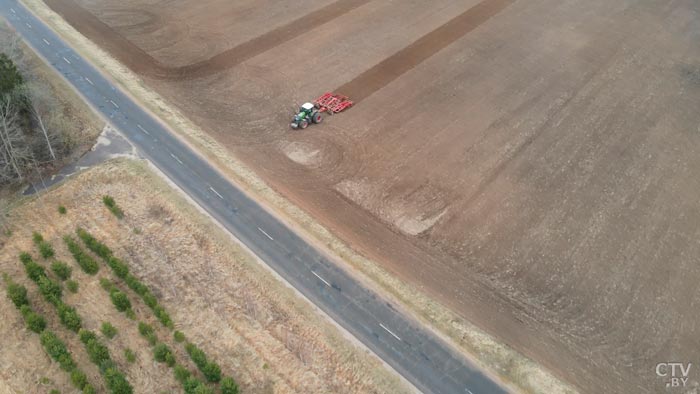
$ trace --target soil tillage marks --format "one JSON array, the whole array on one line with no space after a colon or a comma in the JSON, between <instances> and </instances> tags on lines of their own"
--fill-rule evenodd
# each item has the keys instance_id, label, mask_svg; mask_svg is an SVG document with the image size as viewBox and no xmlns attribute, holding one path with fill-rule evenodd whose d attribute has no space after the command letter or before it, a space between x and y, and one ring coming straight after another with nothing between
<instances>
[{"instance_id":1,"label":"soil tillage marks","mask_svg":"<svg viewBox=\"0 0 700 394\"><path fill-rule=\"evenodd\" d=\"M334 90L350 97L356 104L387 85L460 38L477 28L516 1L517 0L484 0L441 26L420 38L408 46L374 66L347 83Z\"/></svg>"},{"instance_id":2,"label":"soil tillage marks","mask_svg":"<svg viewBox=\"0 0 700 394\"><path fill-rule=\"evenodd\" d=\"M371 1L372 0L339 0L248 41L229 49L206 60L179 67L168 67L128 40L73 0L46 0L46 4L84 35L95 41L114 55L123 63L136 73L156 78L170 80L194 79L211 75L223 71L298 37Z\"/></svg>"}]
</instances>

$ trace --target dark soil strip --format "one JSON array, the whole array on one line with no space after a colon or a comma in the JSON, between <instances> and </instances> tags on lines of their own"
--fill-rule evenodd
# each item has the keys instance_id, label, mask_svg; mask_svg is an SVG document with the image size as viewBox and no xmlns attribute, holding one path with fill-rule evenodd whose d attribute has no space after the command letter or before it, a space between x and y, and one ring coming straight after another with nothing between
<instances>
[{"instance_id":1,"label":"dark soil strip","mask_svg":"<svg viewBox=\"0 0 700 394\"><path fill-rule=\"evenodd\" d=\"M60 15L79 32L104 49L136 73L149 75L162 74L166 69L147 53L119 34L88 11L72 0L44 0L49 7Z\"/></svg>"},{"instance_id":2,"label":"dark soil strip","mask_svg":"<svg viewBox=\"0 0 700 394\"><path fill-rule=\"evenodd\" d=\"M336 91L348 96L356 103L360 102L427 59L476 28L506 8L517 0L485 0L454 18L378 64L361 74L351 81L340 87Z\"/></svg>"},{"instance_id":3,"label":"dark soil strip","mask_svg":"<svg viewBox=\"0 0 700 394\"><path fill-rule=\"evenodd\" d=\"M167 67L111 28L73 0L45 0L46 4L81 33L105 49L133 71L140 74L162 79L193 79L218 73L302 35L371 1L372 0L339 0L278 28L225 51L206 60L181 67Z\"/></svg>"}]
</instances>

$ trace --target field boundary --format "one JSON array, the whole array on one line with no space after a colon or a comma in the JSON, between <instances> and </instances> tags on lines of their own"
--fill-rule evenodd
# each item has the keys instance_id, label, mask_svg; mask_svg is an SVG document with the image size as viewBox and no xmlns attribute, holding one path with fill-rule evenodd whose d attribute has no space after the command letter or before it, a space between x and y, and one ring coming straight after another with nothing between
<instances>
[{"instance_id":1,"label":"field boundary","mask_svg":"<svg viewBox=\"0 0 700 394\"><path fill-rule=\"evenodd\" d=\"M253 57L289 41L309 31L370 2L372 0L338 0L266 33L234 46L205 60L178 67L169 67L138 47L73 0L47 0L50 8L75 25L80 22L83 31L88 31L95 36L99 37L103 45L117 52L121 48L127 48L117 60L123 63L136 72L156 78L167 79L191 79L211 75L235 66Z\"/></svg>"},{"instance_id":2,"label":"field boundary","mask_svg":"<svg viewBox=\"0 0 700 394\"><path fill-rule=\"evenodd\" d=\"M493 371L509 383L511 389L528 393L576 393L573 388L558 379L538 364L498 341L447 308L437 303L415 288L391 275L377 264L360 255L298 207L292 204L270 187L222 146L173 107L163 98L146 86L143 80L73 28L41 0L19 0L49 26L126 93L162 122L185 142L201 154L206 152L208 161L238 186L274 213L283 222L294 229L306 240L317 246L344 266L352 269L353 274L370 288L379 292L400 306L402 310L430 328L459 351L468 356L487 371Z\"/></svg>"}]
</instances>

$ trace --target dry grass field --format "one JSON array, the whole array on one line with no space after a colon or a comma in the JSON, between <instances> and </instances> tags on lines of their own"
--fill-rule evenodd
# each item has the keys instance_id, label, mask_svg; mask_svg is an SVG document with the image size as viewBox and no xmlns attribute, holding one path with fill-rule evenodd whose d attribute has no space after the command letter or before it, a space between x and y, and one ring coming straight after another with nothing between
<instances>
[{"instance_id":1,"label":"dry grass field","mask_svg":"<svg viewBox=\"0 0 700 394\"><path fill-rule=\"evenodd\" d=\"M655 392L663 389L653 370L657 362L696 359L700 346L698 245L700 140L700 6L692 0L622 1L487 0L433 1L326 0L284 1L155 1L45 0L71 24L142 77L147 84L244 161L277 190L368 257L587 393ZM358 100L354 108L302 133L288 130L291 105L334 90Z\"/></svg>"},{"instance_id":2,"label":"dry grass field","mask_svg":"<svg viewBox=\"0 0 700 394\"><path fill-rule=\"evenodd\" d=\"M178 363L196 373L197 369L181 345L173 339L173 332L160 324L146 304L110 270L108 266L82 244L84 251L101 263L97 275L88 275L79 268L61 238L66 234L81 242L75 232L80 226L111 248L115 255L128 264L132 274L149 287L171 316L175 328L220 365L223 375L235 377L243 393L378 393L410 392L379 361L346 340L342 334L238 246L222 231L141 162L119 159L99 166L77 175L46 194L22 202L10 212L9 223L12 234L0 236L0 270L28 289L32 308L46 317L48 329L53 331L66 343L76 362L99 392L106 392L102 377L75 333L62 326L53 307L41 297L36 285L28 279L18 255L23 251L30 252L35 261L48 269L49 263L55 259L67 262L79 287L75 294L63 288L63 302L76 308L82 319L82 327L99 333L102 322L110 322L119 331L112 340L97 334L108 347L113 360L125 375L137 393L183 392L168 365L157 362L147 340L138 333L138 320L153 326L158 339L170 347ZM0 324L0 378L9 393L47 393L56 387L65 393L73 392L69 376L43 352L37 334L25 329L22 316L6 296L3 285L0 310L4 318ZM116 310L99 281L107 277L128 295L135 315L135 321ZM32 242L32 231L39 231L55 250L55 258L43 259ZM117 219L101 202L104 195L111 195L124 212L124 219ZM134 351L137 360L129 362L124 354L126 348ZM66 213L61 215L56 208L65 205Z\"/></svg>"}]
</instances>

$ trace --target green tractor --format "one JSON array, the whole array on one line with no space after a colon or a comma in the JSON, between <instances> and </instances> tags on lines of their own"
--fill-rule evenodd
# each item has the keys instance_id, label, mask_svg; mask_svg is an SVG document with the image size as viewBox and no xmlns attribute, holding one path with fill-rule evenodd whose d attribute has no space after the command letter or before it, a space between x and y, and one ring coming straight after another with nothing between
<instances>
[{"instance_id":1,"label":"green tractor","mask_svg":"<svg viewBox=\"0 0 700 394\"><path fill-rule=\"evenodd\" d=\"M321 114L321 110L317 106L312 103L307 102L301 106L298 112L295 116L291 124L292 129L297 129L299 128L304 129L308 127L312 123L316 124L321 123L323 119Z\"/></svg>"}]
</instances>

